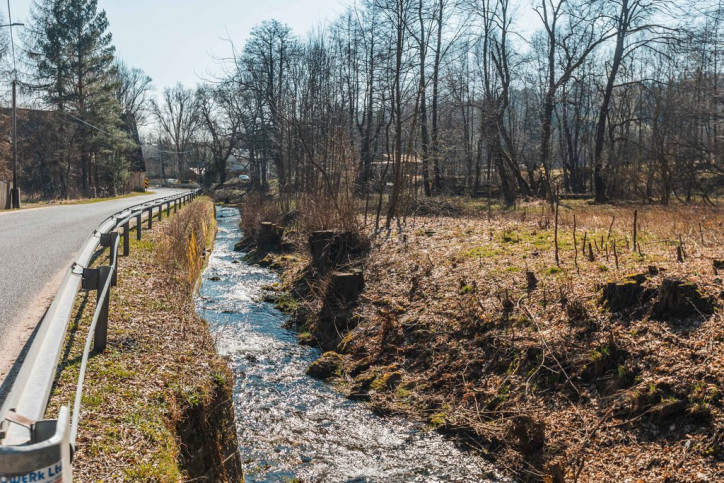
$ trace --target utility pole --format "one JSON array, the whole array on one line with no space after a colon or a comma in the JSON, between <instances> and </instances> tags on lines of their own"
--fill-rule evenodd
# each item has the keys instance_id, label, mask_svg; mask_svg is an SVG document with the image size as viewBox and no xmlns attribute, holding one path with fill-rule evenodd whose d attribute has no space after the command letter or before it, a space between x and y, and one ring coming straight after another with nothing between
<instances>
[{"instance_id":1,"label":"utility pole","mask_svg":"<svg viewBox=\"0 0 724 483\"><path fill-rule=\"evenodd\" d=\"M13 187L11 193L11 207L14 209L20 209L20 193L17 180L17 101L16 96L17 84L17 80L13 78L12 85L12 143L13 165Z\"/></svg>"},{"instance_id":2,"label":"utility pole","mask_svg":"<svg viewBox=\"0 0 724 483\"><path fill-rule=\"evenodd\" d=\"M17 101L16 97L17 83L17 72L15 58L14 40L12 27L17 26L24 26L24 23L13 23L10 8L10 2L7 0L9 24L0 25L0 27L9 27L10 31L13 61L12 101L12 123L11 130L13 157L13 186L11 192L11 208L16 209L20 209L20 193L17 180Z\"/></svg>"},{"instance_id":3,"label":"utility pole","mask_svg":"<svg viewBox=\"0 0 724 483\"><path fill-rule=\"evenodd\" d=\"M163 184L165 181L166 177L162 156L162 144L160 139L159 138L158 147L158 152L160 167L160 173Z\"/></svg>"}]
</instances>

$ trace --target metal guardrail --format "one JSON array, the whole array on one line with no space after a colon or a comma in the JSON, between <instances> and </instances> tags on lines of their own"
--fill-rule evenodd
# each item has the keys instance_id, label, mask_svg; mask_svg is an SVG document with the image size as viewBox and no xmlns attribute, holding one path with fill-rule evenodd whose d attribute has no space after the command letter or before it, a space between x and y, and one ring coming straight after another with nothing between
<instances>
[{"instance_id":1,"label":"metal guardrail","mask_svg":"<svg viewBox=\"0 0 724 483\"><path fill-rule=\"evenodd\" d=\"M148 229L152 229L155 209L160 222L166 205L166 215L170 217L172 206L174 211L198 196L201 190L197 189L130 207L109 217L103 221L85 243L80 251L77 259L69 269L50 307L41 322L35 337L25 357L11 389L0 410L0 481L72 481L71 458L75 445L85 371L92 341L94 350L99 351L105 349L106 341L110 288L116 284L118 248L121 242L124 256L129 255L130 223L135 217L136 238L141 240L143 216L147 214ZM57 420L43 420L77 292L80 288L98 291L96 309L85 343L71 421L67 406L62 406ZM87 267L98 247L109 247L111 264L94 269Z\"/></svg>"}]
</instances>

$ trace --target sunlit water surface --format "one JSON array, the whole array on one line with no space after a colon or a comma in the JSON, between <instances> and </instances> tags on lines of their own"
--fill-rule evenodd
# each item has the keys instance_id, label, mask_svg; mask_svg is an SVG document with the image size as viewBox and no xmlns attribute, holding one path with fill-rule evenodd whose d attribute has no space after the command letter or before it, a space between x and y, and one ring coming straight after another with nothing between
<instances>
[{"instance_id":1,"label":"sunlit water surface","mask_svg":"<svg viewBox=\"0 0 724 483\"><path fill-rule=\"evenodd\" d=\"M296 333L284 328L285 315L263 300L264 287L277 281L277 275L269 270L242 262L244 254L233 251L234 244L241 238L238 209L217 207L218 234L196 303L198 314L208 321L219 352L228 357L235 376L234 403L239 442L247 482L300 480L305 482L472 481L488 481L496 475L489 463L460 449L439 435L398 417L378 417L362 403L352 402L323 383L306 375L306 367L320 355L319 350L296 344Z\"/></svg>"}]
</instances>

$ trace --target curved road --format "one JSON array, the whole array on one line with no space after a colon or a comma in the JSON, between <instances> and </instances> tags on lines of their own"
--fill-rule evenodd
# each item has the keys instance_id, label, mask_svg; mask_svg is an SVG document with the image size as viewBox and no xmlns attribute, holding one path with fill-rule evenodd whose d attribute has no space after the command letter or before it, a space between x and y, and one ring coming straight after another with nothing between
<instances>
[{"instance_id":1,"label":"curved road","mask_svg":"<svg viewBox=\"0 0 724 483\"><path fill-rule=\"evenodd\" d=\"M95 203L72 205L63 205L0 213L0 381L4 381L10 368L55 295L65 273L76 257L84 242L105 218L130 206L171 195L180 190L156 189L154 194L131 197Z\"/></svg>"}]
</instances>

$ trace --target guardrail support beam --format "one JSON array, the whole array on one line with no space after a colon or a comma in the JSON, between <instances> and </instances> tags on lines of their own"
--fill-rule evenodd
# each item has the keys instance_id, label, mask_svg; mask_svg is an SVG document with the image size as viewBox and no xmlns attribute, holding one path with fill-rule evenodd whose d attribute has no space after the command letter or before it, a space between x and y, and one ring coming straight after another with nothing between
<instances>
[{"instance_id":1,"label":"guardrail support beam","mask_svg":"<svg viewBox=\"0 0 724 483\"><path fill-rule=\"evenodd\" d=\"M148 219L148 228L150 231L153 227L153 209L152 207L148 209L149 214Z\"/></svg>"},{"instance_id":2,"label":"guardrail support beam","mask_svg":"<svg viewBox=\"0 0 724 483\"><path fill-rule=\"evenodd\" d=\"M82 283L81 288L84 290L98 290L98 283L99 273L98 269L84 268L82 276Z\"/></svg>"},{"instance_id":3,"label":"guardrail support beam","mask_svg":"<svg viewBox=\"0 0 724 483\"><path fill-rule=\"evenodd\" d=\"M139 242L142 238L142 212L141 212L137 215L136 220L136 237Z\"/></svg>"}]
</instances>

